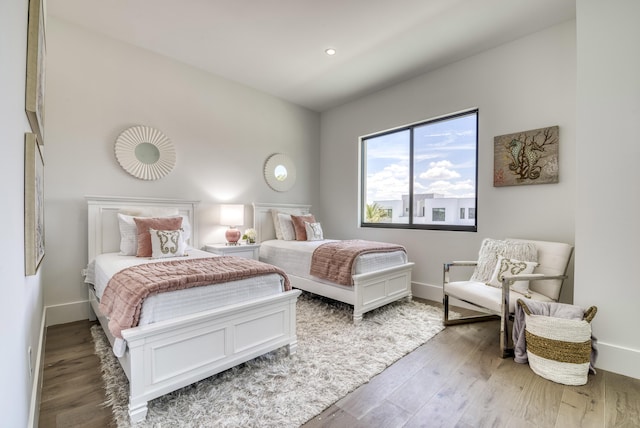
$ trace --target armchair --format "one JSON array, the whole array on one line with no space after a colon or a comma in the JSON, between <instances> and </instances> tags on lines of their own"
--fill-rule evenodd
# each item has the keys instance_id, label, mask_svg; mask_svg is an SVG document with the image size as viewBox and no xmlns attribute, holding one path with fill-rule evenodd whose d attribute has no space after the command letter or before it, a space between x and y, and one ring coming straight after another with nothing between
<instances>
[{"instance_id":1,"label":"armchair","mask_svg":"<svg viewBox=\"0 0 640 428\"><path fill-rule=\"evenodd\" d=\"M479 261L452 261L444 264L443 283L444 326L459 324L500 318L500 350L503 358L512 354L513 349L509 347L509 320L513 318L517 299L529 299L546 302L557 301L562 287L574 246L564 243L531 240L511 239L498 241L486 239L480 251L480 264L491 259L496 264L497 260L503 261L502 256L509 259L508 249L509 245L531 248L535 258L537 252L537 265L532 262L533 272L514 275L508 272L498 275L496 280L497 269L493 269L492 287L487 284L488 278L481 278ZM454 298L470 305L483 314L451 319L449 317L449 298ZM460 281L449 281L452 268L461 266L476 266L476 270L470 280ZM501 244L492 247L489 241ZM520 284L516 289L514 283Z\"/></svg>"}]
</instances>

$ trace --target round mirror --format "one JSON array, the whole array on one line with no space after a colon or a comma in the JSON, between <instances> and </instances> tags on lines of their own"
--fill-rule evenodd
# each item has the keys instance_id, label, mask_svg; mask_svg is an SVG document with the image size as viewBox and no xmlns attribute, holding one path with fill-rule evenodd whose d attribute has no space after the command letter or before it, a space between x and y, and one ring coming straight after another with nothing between
<instances>
[{"instance_id":1,"label":"round mirror","mask_svg":"<svg viewBox=\"0 0 640 428\"><path fill-rule=\"evenodd\" d=\"M116 140L115 149L116 158L118 162L125 171L138 178L146 180L155 180L164 177L173 170L176 160L176 154L172 142L161 132L153 128L144 126L134 126L122 132Z\"/></svg>"},{"instance_id":2,"label":"round mirror","mask_svg":"<svg viewBox=\"0 0 640 428\"><path fill-rule=\"evenodd\" d=\"M264 170L264 176L268 185L274 190L282 192L290 190L295 183L296 177L296 170L293 161L287 155L281 154L273 154L266 160Z\"/></svg>"},{"instance_id":3,"label":"round mirror","mask_svg":"<svg viewBox=\"0 0 640 428\"><path fill-rule=\"evenodd\" d=\"M277 165L274 170L275 177L277 181L282 181L286 180L287 176L287 170L285 166L281 165Z\"/></svg>"},{"instance_id":4,"label":"round mirror","mask_svg":"<svg viewBox=\"0 0 640 428\"><path fill-rule=\"evenodd\" d=\"M141 162L147 164L154 164L159 160L160 156L160 152L157 147L150 143L144 142L137 145L134 150L136 158Z\"/></svg>"}]
</instances>

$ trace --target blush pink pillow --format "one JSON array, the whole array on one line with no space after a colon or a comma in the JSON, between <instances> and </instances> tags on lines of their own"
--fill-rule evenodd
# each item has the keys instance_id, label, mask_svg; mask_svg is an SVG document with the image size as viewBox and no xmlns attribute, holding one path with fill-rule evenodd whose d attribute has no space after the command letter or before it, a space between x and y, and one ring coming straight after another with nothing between
<instances>
[{"instance_id":1,"label":"blush pink pillow","mask_svg":"<svg viewBox=\"0 0 640 428\"><path fill-rule=\"evenodd\" d=\"M294 226L295 236L297 241L307 241L307 236L306 231L305 222L314 223L316 222L314 215L311 214L307 215L302 215L298 216L294 215L290 215Z\"/></svg>"},{"instance_id":2,"label":"blush pink pillow","mask_svg":"<svg viewBox=\"0 0 640 428\"><path fill-rule=\"evenodd\" d=\"M182 224L182 217L165 217L161 218L134 218L137 229L137 240L138 244L136 257L152 257L152 247L149 229L164 230L177 230L181 228Z\"/></svg>"}]
</instances>

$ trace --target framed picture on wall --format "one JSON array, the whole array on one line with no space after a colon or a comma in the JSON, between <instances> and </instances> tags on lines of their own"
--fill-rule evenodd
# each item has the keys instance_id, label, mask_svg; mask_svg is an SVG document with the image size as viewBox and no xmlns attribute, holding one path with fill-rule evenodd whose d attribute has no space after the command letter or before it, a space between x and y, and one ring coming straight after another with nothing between
<instances>
[{"instance_id":1,"label":"framed picture on wall","mask_svg":"<svg viewBox=\"0 0 640 428\"><path fill-rule=\"evenodd\" d=\"M27 59L26 82L25 110L33 133L37 134L38 138L39 144L44 144L44 106L45 84L45 62L46 52L45 19L43 11L43 0L30 0L29 5L28 33L27 42Z\"/></svg>"},{"instance_id":2,"label":"framed picture on wall","mask_svg":"<svg viewBox=\"0 0 640 428\"><path fill-rule=\"evenodd\" d=\"M494 137L494 187L540 184L558 183L559 171L558 151L559 145L559 126L542 128Z\"/></svg>"},{"instance_id":3,"label":"framed picture on wall","mask_svg":"<svg viewBox=\"0 0 640 428\"><path fill-rule=\"evenodd\" d=\"M25 133L25 223L24 221L25 228L25 275L35 275L45 254L44 215L44 161L37 134L32 133Z\"/></svg>"}]
</instances>

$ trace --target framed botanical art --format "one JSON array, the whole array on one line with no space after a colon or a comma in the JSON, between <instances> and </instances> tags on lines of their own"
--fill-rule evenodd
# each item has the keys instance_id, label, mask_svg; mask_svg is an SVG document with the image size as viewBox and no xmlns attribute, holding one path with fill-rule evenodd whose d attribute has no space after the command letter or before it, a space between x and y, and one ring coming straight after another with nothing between
<instances>
[{"instance_id":1,"label":"framed botanical art","mask_svg":"<svg viewBox=\"0 0 640 428\"><path fill-rule=\"evenodd\" d=\"M44 256L45 252L44 217L44 161L40 145L37 140L38 136L33 133L25 133L25 140L25 220L25 246L25 275L35 275Z\"/></svg>"},{"instance_id":2,"label":"framed botanical art","mask_svg":"<svg viewBox=\"0 0 640 428\"><path fill-rule=\"evenodd\" d=\"M37 134L39 143L44 145L44 106L45 84L45 61L46 53L45 20L43 8L43 0L30 0L29 5L29 12L27 46L26 94L25 99L25 110L33 133Z\"/></svg>"},{"instance_id":3,"label":"framed botanical art","mask_svg":"<svg viewBox=\"0 0 640 428\"><path fill-rule=\"evenodd\" d=\"M494 137L494 187L521 185L557 183L559 170L558 156L559 136L559 126L542 128Z\"/></svg>"}]
</instances>

